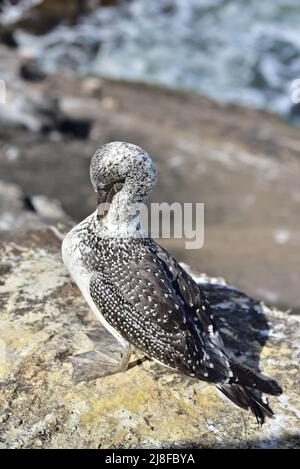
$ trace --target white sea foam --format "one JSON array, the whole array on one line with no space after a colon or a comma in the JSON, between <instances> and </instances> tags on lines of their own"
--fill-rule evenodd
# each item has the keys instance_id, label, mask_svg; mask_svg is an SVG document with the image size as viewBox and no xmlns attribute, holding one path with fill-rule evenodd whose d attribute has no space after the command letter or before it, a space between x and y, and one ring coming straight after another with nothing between
<instances>
[{"instance_id":1,"label":"white sea foam","mask_svg":"<svg viewBox=\"0 0 300 469\"><path fill-rule=\"evenodd\" d=\"M225 101L235 101L253 106L264 107L280 113L287 113L293 104L291 93L291 83L300 76L300 37L298 31L300 19L300 5L298 0L266 0L262 2L242 2L218 0L175 0L171 2L166 0L133 0L123 4L118 8L101 8L81 19L75 27L60 26L38 40L19 32L19 38L23 44L34 49L47 69L52 70L58 67L70 67L81 73L94 73L104 76L157 83L177 88L193 89Z\"/></svg>"}]
</instances>

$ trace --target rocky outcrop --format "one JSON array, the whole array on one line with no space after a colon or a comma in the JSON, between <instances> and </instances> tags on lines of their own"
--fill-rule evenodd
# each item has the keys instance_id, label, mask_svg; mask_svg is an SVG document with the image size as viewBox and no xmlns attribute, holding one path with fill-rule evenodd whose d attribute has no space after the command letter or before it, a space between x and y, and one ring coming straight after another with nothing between
<instances>
[{"instance_id":1,"label":"rocky outcrop","mask_svg":"<svg viewBox=\"0 0 300 469\"><path fill-rule=\"evenodd\" d=\"M95 320L63 266L60 253L60 242L50 229L29 231L26 235L7 235L2 238L0 250L0 448L204 448L208 447L269 448L300 448L299 349L299 317L271 309L217 280L202 276L198 277L211 301L226 344L240 359L264 372L280 382L284 391L282 397L270 399L276 416L260 429L252 415L239 410L216 394L214 388L169 372L150 361L137 361L127 372L98 380L74 384L72 380L72 367L70 359L73 355L106 346L118 352L116 345Z\"/></svg>"},{"instance_id":2,"label":"rocky outcrop","mask_svg":"<svg viewBox=\"0 0 300 469\"><path fill-rule=\"evenodd\" d=\"M9 24L10 28L19 28L24 29L36 34L42 34L48 31L60 23L66 23L70 24L74 23L79 16L90 12L100 6L109 6L118 4L118 0L89 0L85 1L79 0L64 0L63 2L59 0L34 0L30 2L25 2L20 0L17 7L14 5L10 5L8 1L3 9L2 14L0 8L0 25L2 20L6 25ZM13 14L9 11L13 9Z\"/></svg>"},{"instance_id":3,"label":"rocky outcrop","mask_svg":"<svg viewBox=\"0 0 300 469\"><path fill-rule=\"evenodd\" d=\"M72 92L78 91L78 81L75 85L73 80L63 79L56 75L48 77L39 67L30 51L22 50L18 52L18 56L7 48L0 45L0 79L6 83L5 103L0 103L0 138L4 140L11 132L14 136L28 130L27 137L31 140L33 135L50 135L53 140L62 140L63 136L75 138L87 138L90 131L92 119L91 115L73 115L72 108L68 107L68 88L72 87ZM90 78L83 80L82 85L85 95L100 92L101 84L100 80ZM57 87L59 82L62 94L57 95ZM61 97L66 93L67 105Z\"/></svg>"},{"instance_id":4,"label":"rocky outcrop","mask_svg":"<svg viewBox=\"0 0 300 469\"><path fill-rule=\"evenodd\" d=\"M10 184L0 180L0 234L8 232L10 233L24 231L31 229L41 228L45 226L60 222L69 222L71 225L71 220L66 214L57 200L53 200L43 195L29 196L24 193L21 188L14 184ZM12 158L17 157L17 150L13 146L6 149L5 153L8 158Z\"/></svg>"}]
</instances>

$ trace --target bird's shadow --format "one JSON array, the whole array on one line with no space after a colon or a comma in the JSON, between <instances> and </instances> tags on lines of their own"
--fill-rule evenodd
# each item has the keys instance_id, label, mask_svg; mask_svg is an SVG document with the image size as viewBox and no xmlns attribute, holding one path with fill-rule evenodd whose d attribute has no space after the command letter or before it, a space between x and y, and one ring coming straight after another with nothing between
<instances>
[{"instance_id":1,"label":"bird's shadow","mask_svg":"<svg viewBox=\"0 0 300 469\"><path fill-rule=\"evenodd\" d=\"M262 350L268 339L270 331L270 327L262 306L260 302L249 297L245 294L228 285L206 283L198 285L205 294L212 308L218 328L221 333L226 349L232 353L239 361L259 372L260 355Z\"/></svg>"}]
</instances>

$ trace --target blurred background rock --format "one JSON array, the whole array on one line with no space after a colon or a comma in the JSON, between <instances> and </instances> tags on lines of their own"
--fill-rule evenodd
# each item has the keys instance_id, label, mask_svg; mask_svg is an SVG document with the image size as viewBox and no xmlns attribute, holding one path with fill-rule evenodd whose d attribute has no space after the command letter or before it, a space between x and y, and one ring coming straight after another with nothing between
<instances>
[{"instance_id":1,"label":"blurred background rock","mask_svg":"<svg viewBox=\"0 0 300 469\"><path fill-rule=\"evenodd\" d=\"M259 1L207 0L158 0L104 1L9 0L0 2L0 78L6 82L6 104L0 104L0 231L12 232L42 224L82 219L95 208L95 197L88 178L89 159L98 146L110 140L126 140L142 146L158 160L159 182L152 201L205 202L205 246L197 251L184 250L184 240L161 240L165 246L194 269L212 276L222 276L249 294L297 314L300 310L299 286L300 244L300 167L299 106L291 100L291 82L300 77L300 43L299 38L300 6L298 0Z\"/></svg>"}]
</instances>

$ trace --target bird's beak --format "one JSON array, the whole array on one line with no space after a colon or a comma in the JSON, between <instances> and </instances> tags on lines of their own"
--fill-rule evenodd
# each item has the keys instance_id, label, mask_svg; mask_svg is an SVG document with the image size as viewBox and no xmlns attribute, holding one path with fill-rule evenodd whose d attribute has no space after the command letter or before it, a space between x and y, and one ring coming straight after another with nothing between
<instances>
[{"instance_id":1,"label":"bird's beak","mask_svg":"<svg viewBox=\"0 0 300 469\"><path fill-rule=\"evenodd\" d=\"M109 208L115 194L121 190L124 184L124 180L118 181L120 182L104 185L102 185L97 188L98 208L98 218L102 218L107 215Z\"/></svg>"},{"instance_id":2,"label":"bird's beak","mask_svg":"<svg viewBox=\"0 0 300 469\"><path fill-rule=\"evenodd\" d=\"M97 189L98 211L98 218L102 218L107 215L109 208L110 204L112 201L114 194L115 196L114 184L109 184L111 185L102 186Z\"/></svg>"},{"instance_id":3,"label":"bird's beak","mask_svg":"<svg viewBox=\"0 0 300 469\"><path fill-rule=\"evenodd\" d=\"M104 218L107 214L109 209L109 205L107 202L108 197L109 189L105 189L103 188L97 190L97 215L98 219L100 219Z\"/></svg>"},{"instance_id":4,"label":"bird's beak","mask_svg":"<svg viewBox=\"0 0 300 469\"><path fill-rule=\"evenodd\" d=\"M98 205L103 204L101 203L106 203L108 196L108 190L103 189L99 189L98 191L97 189L97 199Z\"/></svg>"}]
</instances>

